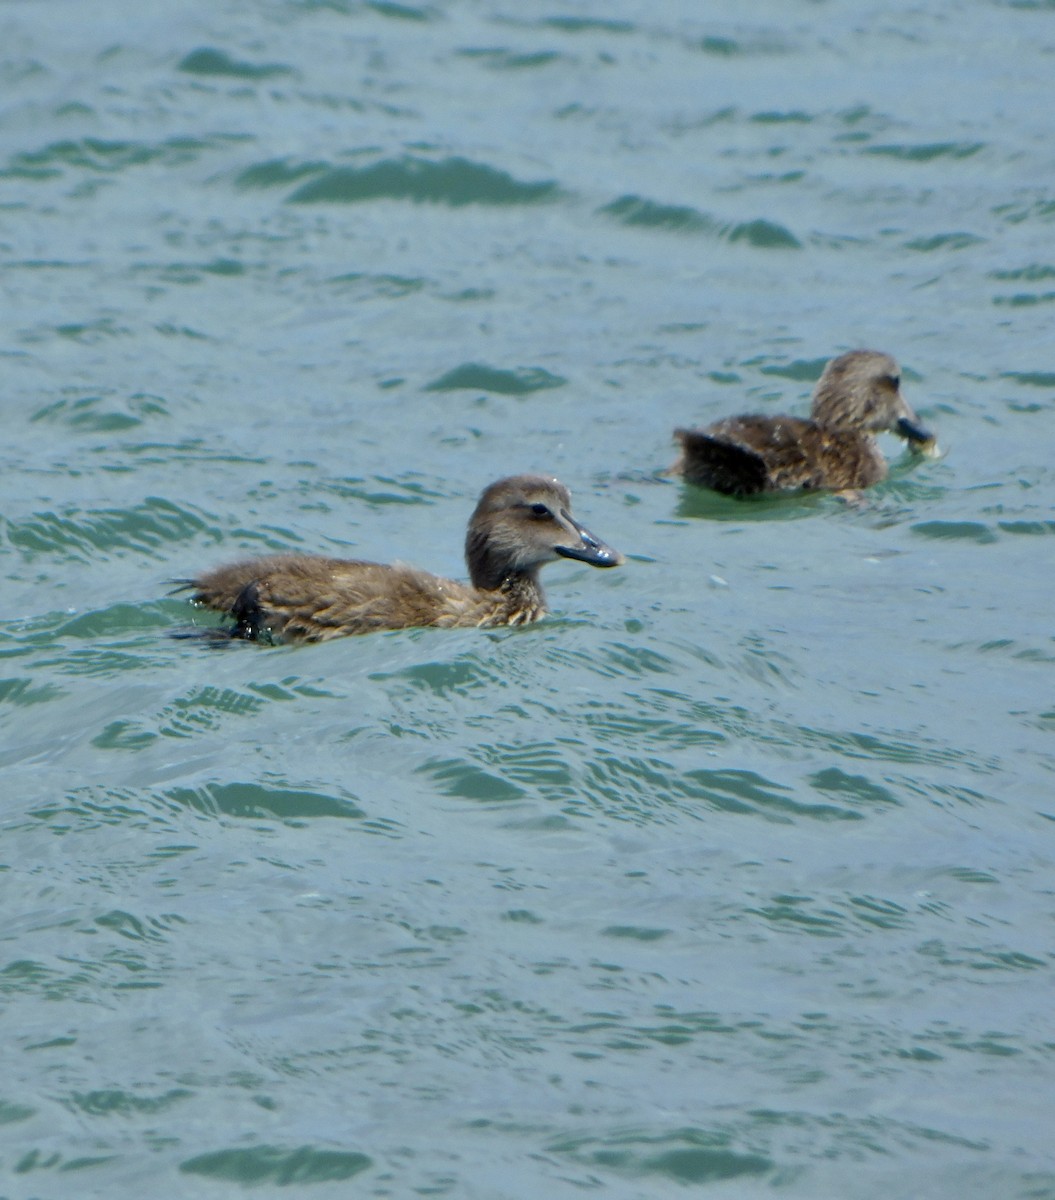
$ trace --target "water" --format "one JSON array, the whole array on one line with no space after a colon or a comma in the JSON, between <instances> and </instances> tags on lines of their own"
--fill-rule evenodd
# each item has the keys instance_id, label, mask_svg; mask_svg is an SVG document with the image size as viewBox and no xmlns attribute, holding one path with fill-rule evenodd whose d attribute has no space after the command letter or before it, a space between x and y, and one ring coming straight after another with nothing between
<instances>
[{"instance_id":1,"label":"water","mask_svg":"<svg viewBox=\"0 0 1055 1200\"><path fill-rule=\"evenodd\" d=\"M1055 10L1048 1L887 6L682 4L324 3L122 5L8 5L0 18L0 236L4 257L2 734L5 1062L0 1093L0 1194L7 1197L279 1194L511 1198L580 1196L1055 1198L1052 996L1052 466L1053 161L1050 116ZM166 581L235 556L289 547L409 561L458 576L464 521L487 481L523 469L553 472L572 486L579 518L630 557L619 572L556 563L545 574L554 616L526 631L410 631L313 647L209 649L167 636L195 617ZM938 432L947 457L912 465L891 439L894 475L856 507L827 495L743 504L666 479L673 427L747 409L802 411L826 357L863 343L901 358L907 399Z\"/></svg>"}]
</instances>

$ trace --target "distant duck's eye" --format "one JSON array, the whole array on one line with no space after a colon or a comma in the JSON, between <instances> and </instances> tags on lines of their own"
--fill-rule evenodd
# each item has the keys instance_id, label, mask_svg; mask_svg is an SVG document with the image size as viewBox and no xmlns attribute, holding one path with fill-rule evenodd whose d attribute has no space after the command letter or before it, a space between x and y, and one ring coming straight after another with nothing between
<instances>
[{"instance_id":1,"label":"distant duck's eye","mask_svg":"<svg viewBox=\"0 0 1055 1200\"><path fill-rule=\"evenodd\" d=\"M530 505L530 510L533 515L540 517L547 517L551 515L548 507L546 504L539 502Z\"/></svg>"},{"instance_id":2,"label":"distant duck's eye","mask_svg":"<svg viewBox=\"0 0 1055 1200\"><path fill-rule=\"evenodd\" d=\"M899 389L900 383L900 375L888 375L888 381L895 391Z\"/></svg>"}]
</instances>

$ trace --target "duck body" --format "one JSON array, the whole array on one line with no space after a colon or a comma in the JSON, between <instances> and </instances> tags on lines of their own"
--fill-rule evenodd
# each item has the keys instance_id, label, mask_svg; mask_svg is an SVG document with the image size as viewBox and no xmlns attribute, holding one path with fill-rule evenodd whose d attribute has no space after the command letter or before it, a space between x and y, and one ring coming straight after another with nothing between
<instances>
[{"instance_id":1,"label":"duck body","mask_svg":"<svg viewBox=\"0 0 1055 1200\"><path fill-rule=\"evenodd\" d=\"M888 467L874 436L851 431L833 430L804 418L755 414L723 419L702 430L677 430L675 434L682 446L682 473L689 482L731 495L742 495L791 490L864 488L884 479Z\"/></svg>"},{"instance_id":2,"label":"duck body","mask_svg":"<svg viewBox=\"0 0 1055 1200\"><path fill-rule=\"evenodd\" d=\"M855 349L829 362L815 389L810 418L754 414L727 418L700 429L679 429L674 432L683 452L673 469L690 482L728 494L741 496L769 492L822 488L841 490L865 488L884 479L889 471L875 434L890 430L921 450L933 447L935 439L921 424L900 393L900 370L895 359L879 351Z\"/></svg>"},{"instance_id":3,"label":"duck body","mask_svg":"<svg viewBox=\"0 0 1055 1200\"><path fill-rule=\"evenodd\" d=\"M483 492L469 525L465 548L471 583L459 583L410 566L298 554L276 555L227 564L184 583L195 589L194 602L231 615L236 622L229 636L249 640L322 641L341 636L414 627L486 627L524 624L539 620L548 610L537 572L545 563L564 556L604 568L618 565L624 559L570 516L570 495L560 482L543 476L518 476L496 482Z\"/></svg>"}]
</instances>

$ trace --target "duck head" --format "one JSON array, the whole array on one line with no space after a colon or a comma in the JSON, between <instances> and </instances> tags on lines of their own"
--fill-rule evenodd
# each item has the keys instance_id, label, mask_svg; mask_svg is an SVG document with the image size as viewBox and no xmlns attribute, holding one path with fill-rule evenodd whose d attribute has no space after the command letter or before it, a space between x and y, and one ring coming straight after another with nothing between
<instances>
[{"instance_id":1,"label":"duck head","mask_svg":"<svg viewBox=\"0 0 1055 1200\"><path fill-rule=\"evenodd\" d=\"M598 538L572 517L570 495L567 488L556 479L544 476L522 475L496 481L484 490L470 521L466 541L466 558L472 584L480 589L495 590L512 577L534 577L543 565L561 556L604 568L617 566L624 561L623 556Z\"/></svg>"},{"instance_id":2,"label":"duck head","mask_svg":"<svg viewBox=\"0 0 1055 1200\"><path fill-rule=\"evenodd\" d=\"M890 431L905 439L915 448L926 451L935 445L934 435L923 426L900 392L901 369L894 357L882 352L864 349L847 352L829 362L815 388L812 407L812 418L826 428L873 433Z\"/></svg>"}]
</instances>

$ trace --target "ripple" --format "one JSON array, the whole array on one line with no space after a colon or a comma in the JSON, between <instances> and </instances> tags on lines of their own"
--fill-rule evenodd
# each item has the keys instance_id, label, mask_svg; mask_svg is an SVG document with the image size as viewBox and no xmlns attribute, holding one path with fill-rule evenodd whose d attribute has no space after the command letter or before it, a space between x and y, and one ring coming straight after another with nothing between
<instances>
[{"instance_id":1,"label":"ripple","mask_svg":"<svg viewBox=\"0 0 1055 1200\"><path fill-rule=\"evenodd\" d=\"M95 958L82 958L70 952L56 959L54 967L33 959L18 959L0 970L0 994L12 997L38 997L49 1002L69 1000L87 1004L112 1004L112 992L161 988L159 978L164 970L153 966L142 954L123 945L119 948L106 949ZM76 925L80 932L86 932L83 918L63 920L64 925ZM107 930L92 921L92 931Z\"/></svg>"},{"instance_id":2,"label":"ripple","mask_svg":"<svg viewBox=\"0 0 1055 1200\"><path fill-rule=\"evenodd\" d=\"M600 208L598 212L615 218L625 225L693 233L697 232L719 234L722 225L715 219L689 206L663 204L635 195L624 195Z\"/></svg>"},{"instance_id":3,"label":"ripple","mask_svg":"<svg viewBox=\"0 0 1055 1200\"><path fill-rule=\"evenodd\" d=\"M401 505L414 506L431 504L444 494L414 479L404 479L379 475L368 478L309 479L302 482L298 488L304 496L316 496L323 492L345 500L353 500L375 510L381 510L390 505Z\"/></svg>"},{"instance_id":4,"label":"ripple","mask_svg":"<svg viewBox=\"0 0 1055 1200\"><path fill-rule=\"evenodd\" d=\"M1055 388L1055 373L1044 371L1032 371L1028 372L1002 372L1000 378L1010 379L1021 384L1048 389Z\"/></svg>"},{"instance_id":5,"label":"ripple","mask_svg":"<svg viewBox=\"0 0 1055 1200\"><path fill-rule=\"evenodd\" d=\"M364 7L383 17L394 20L418 23L426 23L439 19L440 14L434 8L397 3L392 0L365 0Z\"/></svg>"},{"instance_id":6,"label":"ripple","mask_svg":"<svg viewBox=\"0 0 1055 1200\"><path fill-rule=\"evenodd\" d=\"M388 274L369 274L358 272L352 272L332 277L327 281L337 294L374 297L401 298L421 291L426 285L426 279L419 277L411 277Z\"/></svg>"},{"instance_id":7,"label":"ripple","mask_svg":"<svg viewBox=\"0 0 1055 1200\"><path fill-rule=\"evenodd\" d=\"M122 399L99 396L81 397L75 400L59 400L35 412L30 418L31 422L42 422L64 425L72 429L95 433L114 433L137 427L156 417L167 417L171 414L165 400L153 395L136 394Z\"/></svg>"},{"instance_id":8,"label":"ripple","mask_svg":"<svg viewBox=\"0 0 1055 1200\"><path fill-rule=\"evenodd\" d=\"M998 296L993 299L994 305L1013 307L1028 307L1055 302L1055 291L1043 293L1018 293L1008 296Z\"/></svg>"},{"instance_id":9,"label":"ripple","mask_svg":"<svg viewBox=\"0 0 1055 1200\"><path fill-rule=\"evenodd\" d=\"M554 199L560 193L555 181L520 182L504 171L460 157L452 157L438 162L410 156L382 161L367 167L331 167L298 188L288 198L288 202L298 204L331 203L353 204L379 199L408 199L418 202L444 203L455 208L475 204L492 205L533 204Z\"/></svg>"},{"instance_id":10,"label":"ripple","mask_svg":"<svg viewBox=\"0 0 1055 1200\"><path fill-rule=\"evenodd\" d=\"M830 512L842 505L842 501L820 490L809 491L802 493L762 493L746 496L732 496L682 482L675 512L677 517L692 520L747 522L794 521L808 519L822 512Z\"/></svg>"},{"instance_id":11,"label":"ripple","mask_svg":"<svg viewBox=\"0 0 1055 1200\"><path fill-rule=\"evenodd\" d=\"M619 1132L603 1137L592 1135L557 1138L546 1147L548 1153L568 1156L580 1163L638 1177L655 1176L681 1184L704 1185L727 1180L765 1175L774 1170L775 1162L764 1156L735 1149L730 1134L687 1127L676 1132L652 1135L642 1131Z\"/></svg>"},{"instance_id":12,"label":"ripple","mask_svg":"<svg viewBox=\"0 0 1055 1200\"><path fill-rule=\"evenodd\" d=\"M110 553L129 550L158 557L174 543L193 540L202 535L217 532L196 512L158 497L149 497L140 504L130 508L83 511L78 508L70 508L61 513L43 512L24 520L3 522L9 542L31 556L55 554L97 562L99 552Z\"/></svg>"},{"instance_id":13,"label":"ripple","mask_svg":"<svg viewBox=\"0 0 1055 1200\"><path fill-rule=\"evenodd\" d=\"M120 602L101 609L84 612L64 621L54 631L57 636L95 641L101 638L116 635L131 635L146 631L155 631L169 626L175 604L170 602L132 603ZM134 639L128 648L138 652L142 650L142 642ZM93 649L121 649L112 645L105 647L93 647Z\"/></svg>"},{"instance_id":14,"label":"ripple","mask_svg":"<svg viewBox=\"0 0 1055 1200\"><path fill-rule=\"evenodd\" d=\"M707 727L713 725L713 715L703 703L696 705L680 696L674 705L661 693L652 691L639 697L629 697L629 704L620 704L607 700L603 703L587 704L581 714L581 719L594 737L603 744L623 746L632 738L638 738L657 748L663 746L672 750L723 745L728 737L722 730ZM670 715L656 716L657 710Z\"/></svg>"},{"instance_id":15,"label":"ripple","mask_svg":"<svg viewBox=\"0 0 1055 1200\"><path fill-rule=\"evenodd\" d=\"M873 782L865 776L847 773L839 768L832 767L816 772L810 779L811 784L819 791L842 797L853 803L861 803L869 806L888 805L900 805L900 801L889 789Z\"/></svg>"},{"instance_id":16,"label":"ripple","mask_svg":"<svg viewBox=\"0 0 1055 1200\"><path fill-rule=\"evenodd\" d=\"M1012 282L1039 282L1047 280L1055 280L1055 266L1038 264L1032 264L1026 267L1010 269L993 270L988 273L988 277L999 281Z\"/></svg>"},{"instance_id":17,"label":"ripple","mask_svg":"<svg viewBox=\"0 0 1055 1200\"><path fill-rule=\"evenodd\" d=\"M159 942L166 940L166 936L172 928L187 924L183 918L175 915L169 915L160 917L140 918L124 910L112 910L94 918L94 923L97 927L108 930L132 941Z\"/></svg>"},{"instance_id":18,"label":"ripple","mask_svg":"<svg viewBox=\"0 0 1055 1200\"><path fill-rule=\"evenodd\" d=\"M369 677L372 681L381 682L392 681L406 686L408 691L425 693L441 698L452 696L467 696L499 682L499 676L471 654L452 661L425 661L392 671L374 672Z\"/></svg>"},{"instance_id":19,"label":"ripple","mask_svg":"<svg viewBox=\"0 0 1055 1200\"><path fill-rule=\"evenodd\" d=\"M0 1126L17 1123L32 1118L36 1113L35 1109L25 1105L0 1100Z\"/></svg>"},{"instance_id":20,"label":"ripple","mask_svg":"<svg viewBox=\"0 0 1055 1200\"><path fill-rule=\"evenodd\" d=\"M319 174L327 169L326 164L322 162L291 163L283 159L274 159L246 168L236 177L235 187L246 190L288 186L304 178Z\"/></svg>"},{"instance_id":21,"label":"ripple","mask_svg":"<svg viewBox=\"0 0 1055 1200\"><path fill-rule=\"evenodd\" d=\"M68 1109L91 1116L112 1116L131 1117L143 1115L152 1116L166 1112L179 1103L192 1097L195 1093L185 1088L174 1088L155 1096L135 1094L119 1088L93 1090L88 1092L73 1092L63 1103Z\"/></svg>"},{"instance_id":22,"label":"ripple","mask_svg":"<svg viewBox=\"0 0 1055 1200\"><path fill-rule=\"evenodd\" d=\"M69 168L108 174L123 171L131 167L157 164L171 168L184 166L197 160L206 152L250 139L249 135L216 134L206 138L174 137L155 143L87 138L52 142L39 150L22 152L11 157L8 168L0 171L0 177L48 178L60 175Z\"/></svg>"},{"instance_id":23,"label":"ripple","mask_svg":"<svg viewBox=\"0 0 1055 1200\"><path fill-rule=\"evenodd\" d=\"M27 677L0 679L0 704L10 704L20 708L39 703L47 703L64 695L62 689L51 683L39 684Z\"/></svg>"},{"instance_id":24,"label":"ripple","mask_svg":"<svg viewBox=\"0 0 1055 1200\"><path fill-rule=\"evenodd\" d=\"M257 80L292 74L292 68L283 64L266 64L258 65L233 59L224 51L209 47L202 47L190 52L182 59L177 68L179 71L201 76L228 76L243 79Z\"/></svg>"},{"instance_id":25,"label":"ripple","mask_svg":"<svg viewBox=\"0 0 1055 1200\"><path fill-rule=\"evenodd\" d=\"M659 203L637 195L629 194L622 196L598 209L598 213L615 218L622 224L631 227L642 227L674 232L707 234L725 239L732 243L743 242L760 249L780 249L801 248L801 242L782 225L762 219L736 223L723 222L692 207Z\"/></svg>"},{"instance_id":26,"label":"ripple","mask_svg":"<svg viewBox=\"0 0 1055 1200\"><path fill-rule=\"evenodd\" d=\"M751 221L735 225L728 231L726 236L730 242L745 242L754 247L764 249L800 249L802 244L790 231L780 224L762 219L756 219Z\"/></svg>"},{"instance_id":27,"label":"ripple","mask_svg":"<svg viewBox=\"0 0 1055 1200\"><path fill-rule=\"evenodd\" d=\"M242 819L267 817L289 822L297 822L324 817L359 819L365 815L355 802L344 796L268 785L262 781L207 784L194 789L182 788L171 789L164 795L171 801L186 808L211 815L224 815Z\"/></svg>"},{"instance_id":28,"label":"ripple","mask_svg":"<svg viewBox=\"0 0 1055 1200\"><path fill-rule=\"evenodd\" d=\"M1048 959L1005 948L993 949L974 946L951 946L940 939L931 939L919 946L918 954L944 968L953 968L959 974L963 968L975 971L1031 971L1048 969L1050 965ZM1020 1052L1001 1043L999 1053L1003 1055ZM987 1039L984 1053L992 1053L993 1039Z\"/></svg>"},{"instance_id":29,"label":"ripple","mask_svg":"<svg viewBox=\"0 0 1055 1200\"><path fill-rule=\"evenodd\" d=\"M949 250L957 251L985 243L987 239L965 232L952 232L910 239L904 243L905 248L917 252L928 253L936 251Z\"/></svg>"},{"instance_id":30,"label":"ripple","mask_svg":"<svg viewBox=\"0 0 1055 1200\"><path fill-rule=\"evenodd\" d=\"M511 369L503 369L470 362L453 368L423 387L426 392L441 392L457 390L487 391L505 395L525 395L536 391L561 387L567 383L566 379L538 367Z\"/></svg>"},{"instance_id":31,"label":"ripple","mask_svg":"<svg viewBox=\"0 0 1055 1200\"><path fill-rule=\"evenodd\" d=\"M971 157L985 149L986 144L981 142L940 142L913 145L903 144L887 144L864 147L862 153L890 157L911 162L929 162L942 158L962 159Z\"/></svg>"},{"instance_id":32,"label":"ripple","mask_svg":"<svg viewBox=\"0 0 1055 1200\"><path fill-rule=\"evenodd\" d=\"M1002 531L1013 535L1026 536L1043 536L1055 534L1055 520L1031 520L997 521L997 527Z\"/></svg>"},{"instance_id":33,"label":"ripple","mask_svg":"<svg viewBox=\"0 0 1055 1200\"><path fill-rule=\"evenodd\" d=\"M1027 206L1000 205L995 207L992 211L1010 224L1016 225L1036 219L1046 224L1055 214L1055 201L1047 200L1038 200Z\"/></svg>"},{"instance_id":34,"label":"ripple","mask_svg":"<svg viewBox=\"0 0 1055 1200\"><path fill-rule=\"evenodd\" d=\"M496 775L490 773L473 764L460 759L432 760L418 769L419 773L428 775L444 794L472 801L487 803L505 803L523 798L526 794L523 789Z\"/></svg>"},{"instance_id":35,"label":"ripple","mask_svg":"<svg viewBox=\"0 0 1055 1200\"><path fill-rule=\"evenodd\" d=\"M604 927L600 932L602 936L620 939L627 939L649 943L659 941L666 937L671 933L670 929L625 925Z\"/></svg>"},{"instance_id":36,"label":"ripple","mask_svg":"<svg viewBox=\"0 0 1055 1200\"><path fill-rule=\"evenodd\" d=\"M983 774L993 773L1000 765L996 759L976 756L972 751L920 735L920 730L881 730L876 732L835 730L827 730L776 721L765 736L788 746L808 746L837 754L850 759L862 759L914 765L958 765L964 769Z\"/></svg>"},{"instance_id":37,"label":"ripple","mask_svg":"<svg viewBox=\"0 0 1055 1200\"><path fill-rule=\"evenodd\" d=\"M734 813L758 815L774 821L789 822L794 818L806 817L822 821L863 819L861 814L843 805L810 803L795 798L790 788L770 781L752 771L728 769L709 770L701 769L687 771L685 776L698 786L698 795L716 810Z\"/></svg>"},{"instance_id":38,"label":"ripple","mask_svg":"<svg viewBox=\"0 0 1055 1200\"><path fill-rule=\"evenodd\" d=\"M774 30L760 29L756 32L745 36L732 37L712 34L686 43L691 48L713 57L728 58L741 56L787 54L793 49L792 44L781 35Z\"/></svg>"},{"instance_id":39,"label":"ripple","mask_svg":"<svg viewBox=\"0 0 1055 1200\"><path fill-rule=\"evenodd\" d=\"M814 119L813 115L801 110L793 110L787 111L771 110L757 112L750 115L748 119L753 123L764 124L810 124Z\"/></svg>"},{"instance_id":40,"label":"ripple","mask_svg":"<svg viewBox=\"0 0 1055 1200\"><path fill-rule=\"evenodd\" d=\"M19 1175L26 1175L39 1170L58 1171L68 1174L82 1170L93 1170L116 1161L117 1155L79 1155L75 1157L68 1157L52 1150L28 1149L13 1164L13 1171Z\"/></svg>"},{"instance_id":41,"label":"ripple","mask_svg":"<svg viewBox=\"0 0 1055 1200\"><path fill-rule=\"evenodd\" d=\"M915 524L910 527L912 532L924 537L937 540L968 541L981 545L990 544L998 540L997 534L985 523L970 521L929 521Z\"/></svg>"},{"instance_id":42,"label":"ripple","mask_svg":"<svg viewBox=\"0 0 1055 1200\"><path fill-rule=\"evenodd\" d=\"M156 713L147 713L134 717L122 717L108 723L92 740L92 745L105 750L136 750L162 737L194 740L204 733L223 730L232 719L238 721L259 716L270 704L295 702L299 698L315 699L332 697L330 693L292 675L279 683L249 684L245 690L211 685L196 687L162 705ZM224 641L222 646L236 652L254 653L256 648ZM135 665L118 662L117 666L126 670ZM81 668L79 673L92 674L98 671Z\"/></svg>"},{"instance_id":43,"label":"ripple","mask_svg":"<svg viewBox=\"0 0 1055 1200\"><path fill-rule=\"evenodd\" d=\"M154 278L181 285L193 285L201 282L204 276L216 276L226 278L237 278L247 273L247 267L237 259L223 257L201 262L170 262L158 264L143 264L140 270ZM196 331L186 326L177 327L167 323L160 323L154 328L164 335L189 336L198 340L208 340L208 335Z\"/></svg>"},{"instance_id":44,"label":"ripple","mask_svg":"<svg viewBox=\"0 0 1055 1200\"><path fill-rule=\"evenodd\" d=\"M363 1153L325 1150L306 1145L288 1151L268 1144L249 1148L232 1148L199 1155L181 1162L179 1170L184 1173L246 1185L270 1183L280 1186L316 1184L350 1179L373 1165L373 1160Z\"/></svg>"},{"instance_id":45,"label":"ripple","mask_svg":"<svg viewBox=\"0 0 1055 1200\"><path fill-rule=\"evenodd\" d=\"M494 70L522 70L544 67L565 59L565 56L555 51L519 52L503 48L468 48L457 51L460 56L481 62L485 66Z\"/></svg>"},{"instance_id":46,"label":"ripple","mask_svg":"<svg viewBox=\"0 0 1055 1200\"><path fill-rule=\"evenodd\" d=\"M635 32L636 26L630 22L616 19L572 16L555 16L541 19L535 23L542 27L556 30L560 32L572 34L598 32L624 34Z\"/></svg>"},{"instance_id":47,"label":"ripple","mask_svg":"<svg viewBox=\"0 0 1055 1200\"><path fill-rule=\"evenodd\" d=\"M172 805L169 801L131 789L89 786L74 789L60 800L53 800L32 807L28 814L35 823L42 823L55 837L111 827L145 830L154 835L166 832L176 833L172 820Z\"/></svg>"},{"instance_id":48,"label":"ripple","mask_svg":"<svg viewBox=\"0 0 1055 1200\"><path fill-rule=\"evenodd\" d=\"M786 363L777 363L762 365L759 369L760 374L787 379L795 382L813 384L819 379L828 361L825 357L813 359L796 359Z\"/></svg>"}]
</instances>

